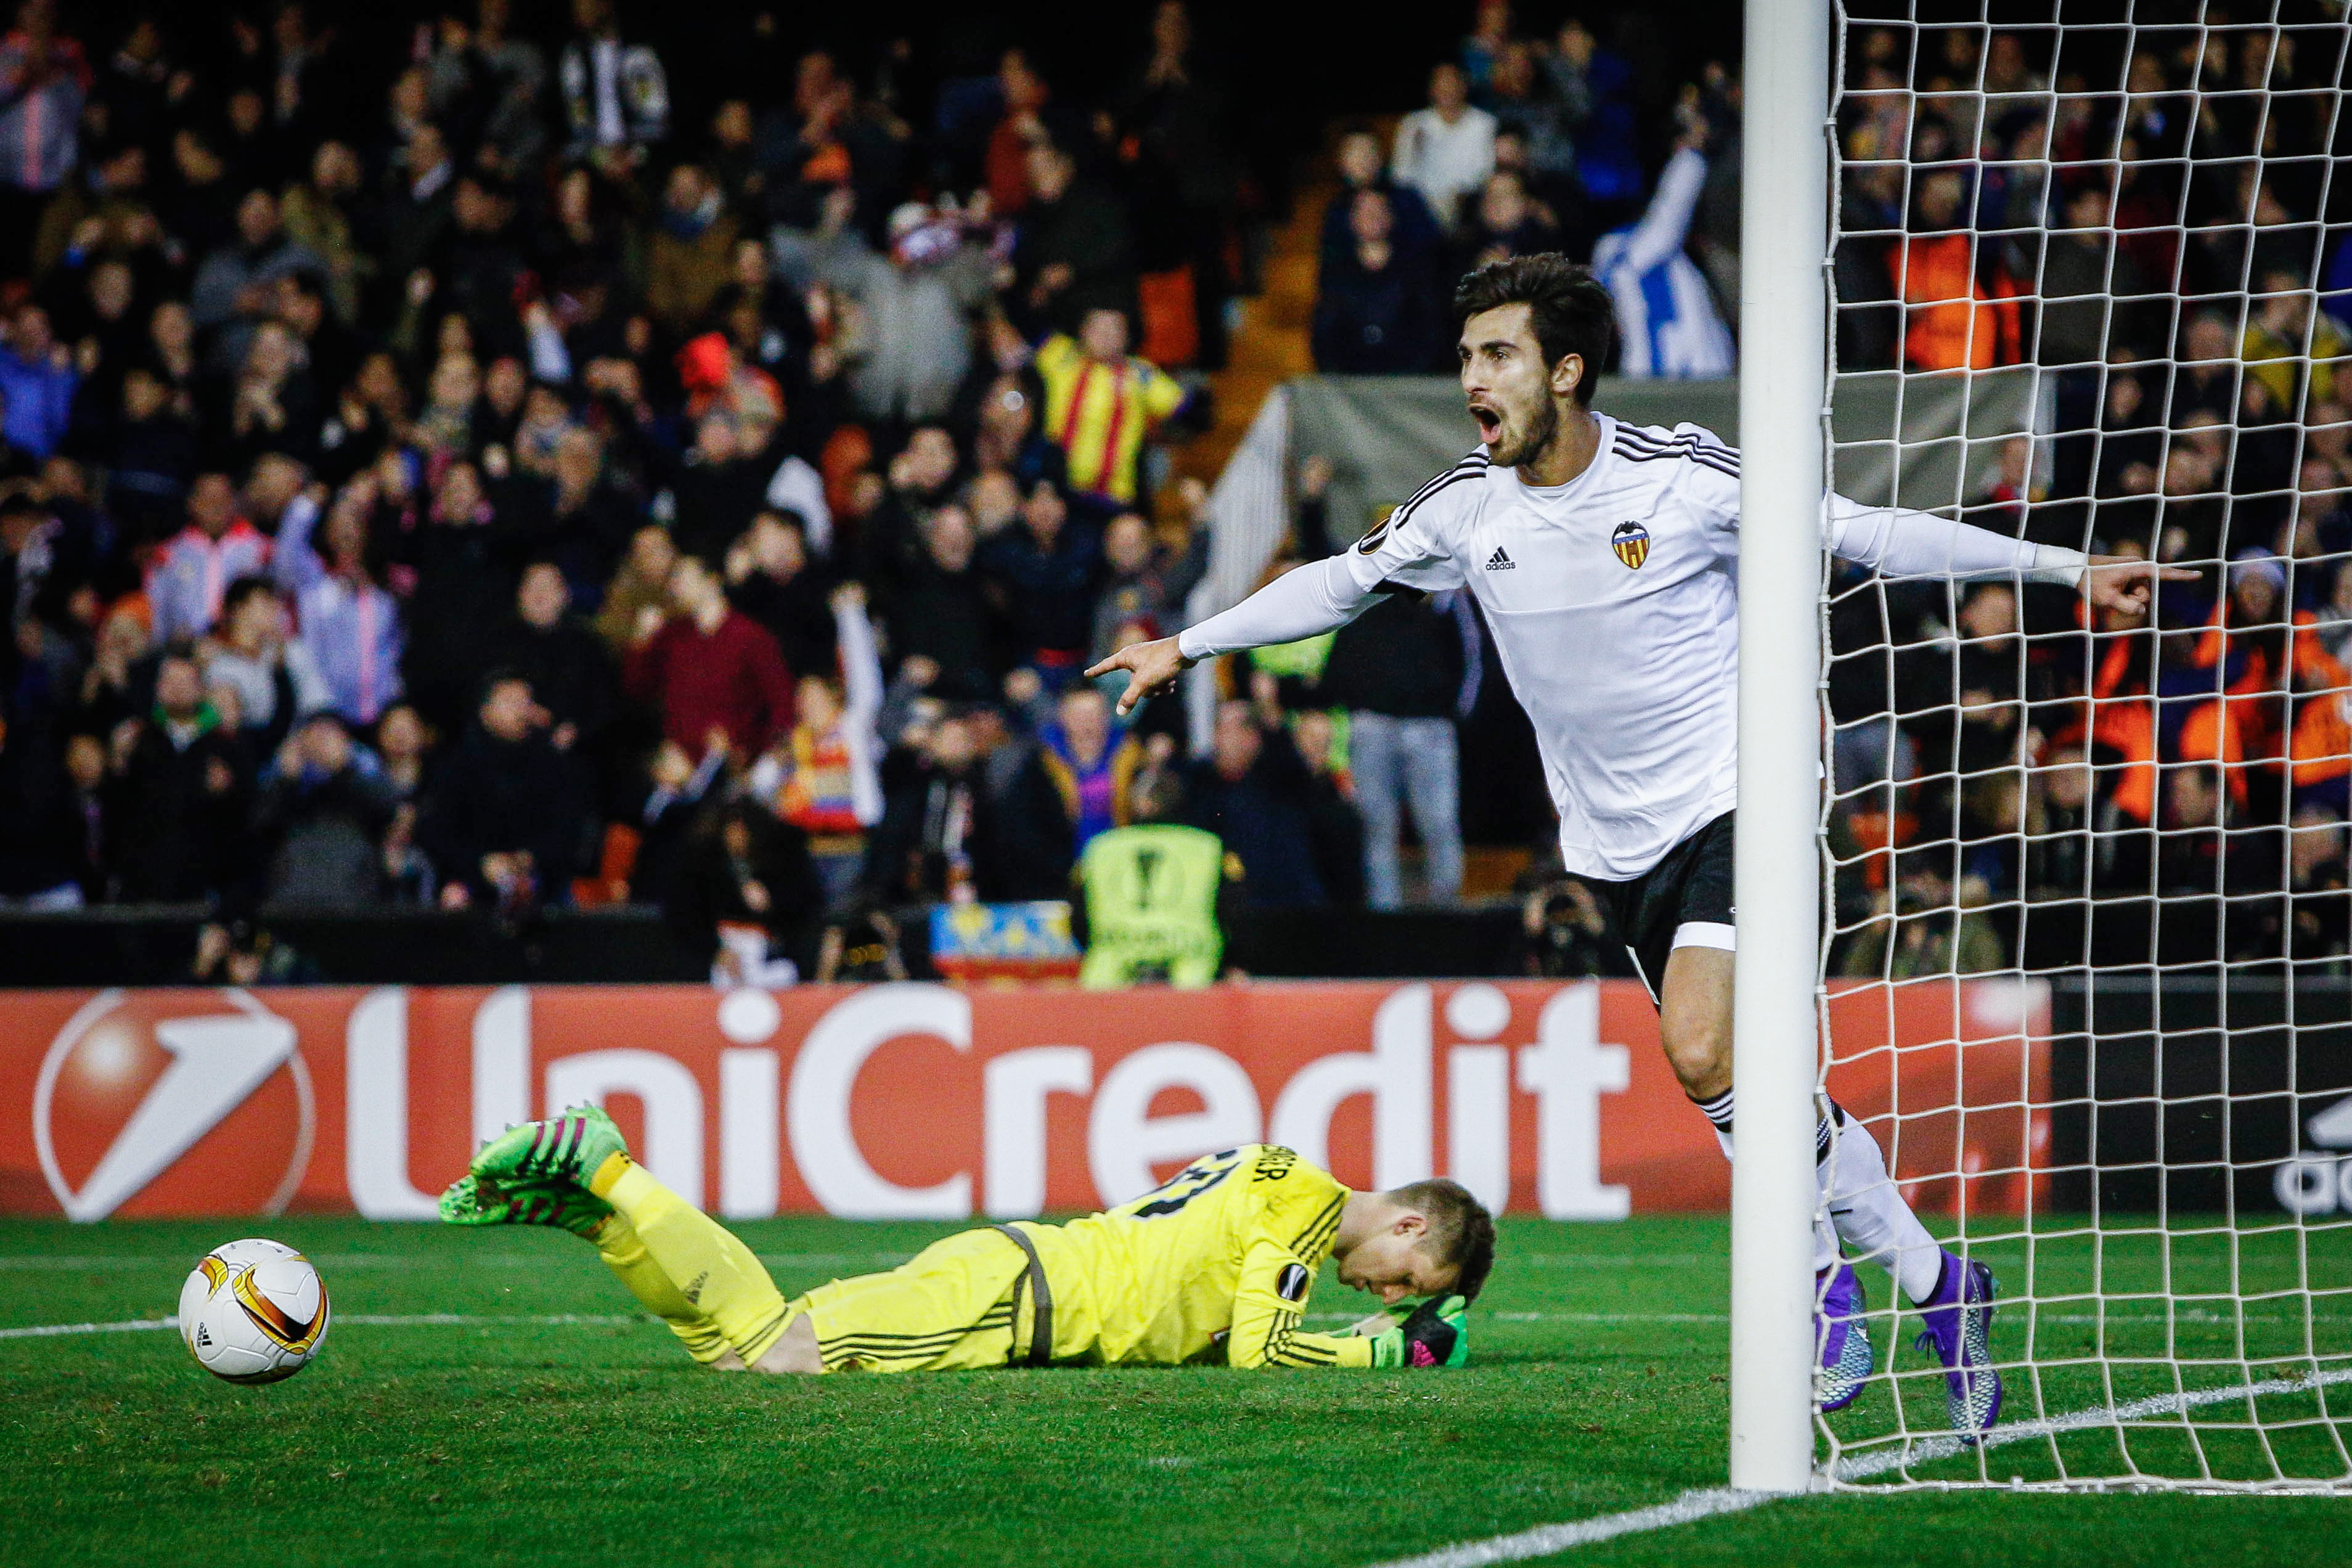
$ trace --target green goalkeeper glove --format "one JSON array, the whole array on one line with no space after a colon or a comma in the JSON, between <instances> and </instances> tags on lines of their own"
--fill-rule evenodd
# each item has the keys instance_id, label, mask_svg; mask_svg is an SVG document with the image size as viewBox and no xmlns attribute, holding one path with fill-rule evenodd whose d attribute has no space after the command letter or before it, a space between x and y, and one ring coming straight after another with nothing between
<instances>
[{"instance_id":1,"label":"green goalkeeper glove","mask_svg":"<svg viewBox=\"0 0 2352 1568\"><path fill-rule=\"evenodd\" d=\"M1423 1300L1398 1327L1373 1337L1373 1363L1375 1367L1459 1367L1467 1362L1467 1343L1465 1323L1467 1300L1457 1294Z\"/></svg>"}]
</instances>

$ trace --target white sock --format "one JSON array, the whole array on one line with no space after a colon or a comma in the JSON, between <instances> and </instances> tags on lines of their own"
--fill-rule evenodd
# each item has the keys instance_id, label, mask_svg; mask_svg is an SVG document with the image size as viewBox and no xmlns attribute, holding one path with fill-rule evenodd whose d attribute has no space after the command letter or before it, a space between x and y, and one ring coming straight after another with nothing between
<instances>
[{"instance_id":1,"label":"white sock","mask_svg":"<svg viewBox=\"0 0 2352 1568\"><path fill-rule=\"evenodd\" d=\"M1931 1297L1940 1279L1943 1249L1916 1215L1887 1173L1882 1151L1868 1128L1841 1110L1836 1110L1837 1124L1833 1149L1817 1166L1824 1204L1837 1234L1856 1258L1874 1258L1887 1268L1905 1296L1915 1305Z\"/></svg>"},{"instance_id":2,"label":"white sock","mask_svg":"<svg viewBox=\"0 0 2352 1568\"><path fill-rule=\"evenodd\" d=\"M1693 1100L1714 1126L1724 1156L1728 1162L1733 1156L1734 1091L1727 1089L1719 1095L1706 1100ZM1833 1265L1839 1257L1838 1236L1826 1215L1817 1213L1814 1222L1814 1269L1817 1274ZM1817 1131L1817 1146L1826 1142L1827 1122L1822 1122ZM1817 1172L1824 1167L1817 1160Z\"/></svg>"},{"instance_id":3,"label":"white sock","mask_svg":"<svg viewBox=\"0 0 2352 1568\"><path fill-rule=\"evenodd\" d=\"M1733 1089L1726 1089L1717 1096L1703 1101L1693 1098L1693 1102L1707 1118L1715 1129L1723 1155L1728 1162L1733 1156Z\"/></svg>"}]
</instances>

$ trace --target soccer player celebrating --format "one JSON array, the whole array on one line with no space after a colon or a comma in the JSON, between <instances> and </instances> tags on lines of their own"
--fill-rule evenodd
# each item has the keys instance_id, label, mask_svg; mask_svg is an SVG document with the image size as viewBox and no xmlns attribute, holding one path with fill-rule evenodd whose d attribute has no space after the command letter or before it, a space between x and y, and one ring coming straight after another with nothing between
<instances>
[{"instance_id":1,"label":"soccer player celebrating","mask_svg":"<svg viewBox=\"0 0 2352 1568\"><path fill-rule=\"evenodd\" d=\"M1202 1158L1135 1202L1062 1226L1022 1221L950 1236L892 1271L831 1282L787 1301L741 1240L658 1182L629 1156L618 1129L601 1110L584 1107L514 1129L485 1146L439 1204L443 1219L458 1225L534 1224L565 1228L594 1243L605 1263L706 1368L771 1373L945 1370L1062 1363L1385 1367L1460 1366L1467 1357L1464 1316L1493 1264L1492 1217L1457 1184L1433 1179L1381 1194L1353 1192L1283 1147L1254 1144ZM1342 1283L1378 1297L1385 1310L1423 1297L1411 1312L1381 1310L1339 1336L1300 1327L1316 1274L1328 1256Z\"/></svg>"},{"instance_id":2,"label":"soccer player celebrating","mask_svg":"<svg viewBox=\"0 0 2352 1568\"><path fill-rule=\"evenodd\" d=\"M1659 1008L1664 1046L1684 1090L1713 1122L1727 1156L1732 1140L1733 835L1737 757L1738 454L1700 426L1635 427L1591 408L1592 386L1616 336L1609 292L1584 269L1549 253L1499 261L1465 276L1454 295L1461 383L1481 445L1426 484L1349 550L1286 574L1235 606L1170 638L1130 646L1087 672L1129 671L1120 711L1165 689L1197 660L1329 632L1392 591L1470 588L1484 609L1513 689L1533 723L1557 813L1564 866L1597 893ZM1988 1347L1995 1283L1986 1267L1940 1248L1895 1189L1872 1134L1825 1099L1820 1109L1816 1169L1831 1226L1816 1226L1818 1397L1824 1410L1850 1403L1873 1368L1862 1289L1839 1245L1885 1262L1916 1310L1945 1368L1954 1430L1980 1433L1996 1420L2002 1389ZM2189 577L2187 572L2037 544L1909 510L1868 507L1829 497L1825 545L1839 557L1891 575L2018 578L2074 585L2093 605L2133 614L2145 610L2151 576Z\"/></svg>"}]
</instances>

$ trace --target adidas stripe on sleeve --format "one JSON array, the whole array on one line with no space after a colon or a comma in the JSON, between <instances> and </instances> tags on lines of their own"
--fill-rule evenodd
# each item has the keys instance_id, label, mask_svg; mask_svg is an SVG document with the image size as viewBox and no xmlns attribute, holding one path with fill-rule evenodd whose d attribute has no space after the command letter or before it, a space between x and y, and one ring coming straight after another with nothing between
<instances>
[{"instance_id":1,"label":"adidas stripe on sleeve","mask_svg":"<svg viewBox=\"0 0 2352 1568\"><path fill-rule=\"evenodd\" d=\"M1244 649L1288 643L1336 629L1367 610L1382 592L1398 587L1433 592L1463 586L1465 577L1455 556L1454 530L1449 523L1488 475L1488 462L1483 447L1427 482L1382 522L1340 554L1294 569L1235 605L1181 632L1177 647L1184 658L1198 660Z\"/></svg>"}]
</instances>

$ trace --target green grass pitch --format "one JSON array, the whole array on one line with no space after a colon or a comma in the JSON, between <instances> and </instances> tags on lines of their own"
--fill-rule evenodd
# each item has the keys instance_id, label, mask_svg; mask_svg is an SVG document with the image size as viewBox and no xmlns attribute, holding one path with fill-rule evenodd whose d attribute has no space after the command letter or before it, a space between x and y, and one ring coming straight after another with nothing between
<instances>
[{"instance_id":1,"label":"green grass pitch","mask_svg":"<svg viewBox=\"0 0 2352 1568\"><path fill-rule=\"evenodd\" d=\"M700 1373L570 1236L291 1217L251 1223L0 1224L0 1328L168 1316L185 1271L205 1247L247 1233L299 1245L321 1265L340 1317L317 1363L287 1384L242 1389L205 1375L168 1331L0 1339L0 1563L62 1563L755 1564L1367 1564L1440 1545L1653 1504L1724 1480L1726 1231L1719 1219L1653 1219L1590 1227L1508 1221L1493 1285L1472 1316L1474 1364L1459 1373L1029 1372L786 1381ZM1585 1548L1556 1561L1625 1563L2333 1563L2352 1552L2352 1503L2327 1500L1916 1492L1805 1498ZM741 1227L787 1291L898 1260L946 1227L787 1219ZM2223 1331L2132 1300L2108 1315L2053 1309L2034 1331L2045 1357L2076 1354L2102 1331L2112 1346L2221 1350ZM1983 1458L1996 1478L2049 1474L2048 1443L2017 1443ZM1895 1394L1882 1379L1840 1423L1851 1431L1887 1429ZM1312 1303L1324 1328L1360 1316L1361 1301L1326 1279ZM2095 1390L2089 1373L2054 1373L2051 1410ZM2071 1267L2064 1242L2047 1242L2039 1261L2045 1290ZM1935 1426L1936 1393L1924 1381L1903 1395L1915 1421ZM2195 1247L2172 1248L2173 1290L2194 1289ZM2294 1438L2324 1471L2331 1438L2315 1424ZM2352 1282L2352 1256L2339 1248L2304 1266ZM2299 1394L2264 1404L2265 1417L2315 1414L2316 1402ZM428 1313L458 1321L392 1326L364 1319ZM2021 1313L2001 1327L2006 1355L2029 1331ZM2242 1278L2292 1265L2240 1256ZM2112 1436L2067 1437L2074 1458ZM1967 1458L1928 1474L1974 1475Z\"/></svg>"}]
</instances>

